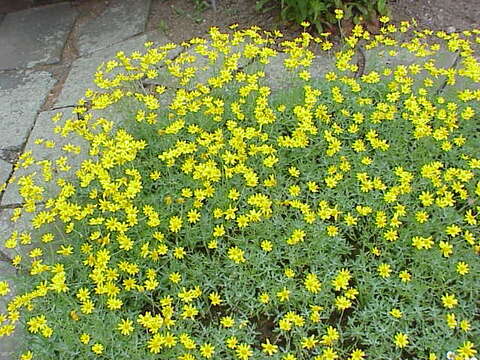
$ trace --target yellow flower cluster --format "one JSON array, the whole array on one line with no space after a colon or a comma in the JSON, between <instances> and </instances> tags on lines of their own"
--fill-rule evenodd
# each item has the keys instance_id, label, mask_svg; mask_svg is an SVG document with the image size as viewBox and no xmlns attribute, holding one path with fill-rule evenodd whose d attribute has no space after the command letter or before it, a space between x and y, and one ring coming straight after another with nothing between
<instances>
[{"instance_id":1,"label":"yellow flower cluster","mask_svg":"<svg viewBox=\"0 0 480 360\"><path fill-rule=\"evenodd\" d=\"M446 337L460 360L475 356L480 330L475 312L480 248L478 222L480 190L480 152L476 135L478 129L480 67L471 44L480 41L480 30L455 34L437 33L434 42L428 42L429 31L417 32L411 41L400 43L393 36L397 28L385 19L380 35L371 35L358 24L346 40L348 46L334 55L336 68L317 80L309 68L315 60L313 44L328 52L333 43L306 33L294 40L281 41L282 34L253 28L223 33L212 27L209 41L196 38L182 44L183 53L173 43L157 47L146 43L146 53L117 54L116 58L102 65L95 74L95 84L106 91L87 91L74 110L75 116L57 125L56 134L81 138L88 144L84 149L72 143L64 146L57 161L37 161L31 153L22 154L16 168L39 170L16 179L25 206L12 212L13 222L32 212L31 231L15 231L4 238L7 249L29 246L27 254L20 252L11 263L27 272L30 290L13 298L0 318L0 336L12 335L21 318L31 336L41 336L57 352L73 342L71 353L83 358L113 356L143 359L157 357L184 360L223 358L246 360L256 358L333 360L337 359L396 358L401 350L418 359L435 359L448 350L431 333ZM355 47L360 44L370 51L384 46L392 58L401 48L426 61L384 69L370 69L356 78ZM288 76L289 94L280 93L269 81L268 67L282 53L283 69ZM100 110L127 104L131 107L129 121L118 124L96 114ZM441 50L459 55L459 68L437 66L433 56ZM21 359L46 358L36 341ZM86 155L71 179L67 175L74 167L68 156ZM11 283L0 280L0 297L10 294ZM59 193L52 195L42 183L55 184ZM50 147L55 143L40 139L36 145ZM458 83L467 84L457 92L450 92ZM335 16L341 21L344 12L338 9ZM401 33L410 25L401 23Z\"/></svg>"}]
</instances>

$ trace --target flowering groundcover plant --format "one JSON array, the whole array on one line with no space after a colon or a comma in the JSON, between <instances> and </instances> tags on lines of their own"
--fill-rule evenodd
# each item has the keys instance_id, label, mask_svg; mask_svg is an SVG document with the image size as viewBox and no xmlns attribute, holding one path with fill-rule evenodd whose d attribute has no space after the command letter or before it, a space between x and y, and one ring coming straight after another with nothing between
<instances>
[{"instance_id":1,"label":"flowering groundcover plant","mask_svg":"<svg viewBox=\"0 0 480 360\"><path fill-rule=\"evenodd\" d=\"M451 33L411 30L406 22L398 28L386 22L379 35L371 35L358 24L341 49L334 52L335 67L319 79L308 70L315 59L311 45L328 52L334 45L324 36L317 38L307 33L292 41L283 41L281 34L254 28L223 33L212 27L209 40L197 38L183 44L183 53L175 43L157 47L147 42L145 53L120 54L99 68L94 80L103 91L88 90L68 120L55 115L56 133L85 141L83 148L71 143L62 147L64 155L56 161L41 161L26 152L16 168L38 169L16 179L26 206L13 211L12 222L32 214L31 231L15 231L5 241L6 248L19 250L12 262L25 276L14 285L19 290L0 317L0 336L10 336L17 326L26 328L28 340L20 359L283 359L419 359L474 358L479 345L479 270L480 150L478 145L480 68L473 49L480 43L480 30ZM410 52L418 61L403 65L359 69L355 59L358 46L369 52L379 47L393 59L400 50ZM271 82L265 72L268 64L282 55L287 88ZM127 120L116 124L105 111L116 106L125 110ZM443 51L456 61L441 67L434 59ZM68 159L84 156L73 179ZM0 282L0 295L9 295L12 282ZM396 41L397 34L412 34L410 41ZM51 182L60 188L53 196L46 190ZM49 140L37 139L38 147L53 145Z\"/></svg>"}]
</instances>

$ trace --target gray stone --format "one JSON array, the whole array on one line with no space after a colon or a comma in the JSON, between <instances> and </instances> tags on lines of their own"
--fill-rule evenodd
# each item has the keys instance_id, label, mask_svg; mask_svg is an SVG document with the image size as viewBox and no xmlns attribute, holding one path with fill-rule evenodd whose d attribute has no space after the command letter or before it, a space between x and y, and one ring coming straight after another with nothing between
<instances>
[{"instance_id":1,"label":"gray stone","mask_svg":"<svg viewBox=\"0 0 480 360\"><path fill-rule=\"evenodd\" d=\"M150 6L150 0L113 0L102 14L80 25L78 39L78 48L81 55L84 55L93 52L129 38L144 31Z\"/></svg>"},{"instance_id":2,"label":"gray stone","mask_svg":"<svg viewBox=\"0 0 480 360\"><path fill-rule=\"evenodd\" d=\"M18 324L14 332L11 336L4 337L0 337L0 360L14 360L19 359L18 354L25 345L24 332L21 328L21 324Z\"/></svg>"},{"instance_id":3,"label":"gray stone","mask_svg":"<svg viewBox=\"0 0 480 360\"><path fill-rule=\"evenodd\" d=\"M449 68L455 63L456 54L443 49L441 49L431 55L422 56L418 56L407 49L403 47L396 47L394 56L389 54L389 52L395 49L392 47L378 46L380 47L365 51L366 64L365 65L365 75L372 71L382 72L386 68L396 69L396 67L401 65L406 66L415 64L422 65L429 61L433 60L437 68ZM413 76L417 86L421 86L421 83L428 75L424 69L417 75L419 76ZM435 85L439 85L442 80L438 79Z\"/></svg>"},{"instance_id":4,"label":"gray stone","mask_svg":"<svg viewBox=\"0 0 480 360\"><path fill-rule=\"evenodd\" d=\"M100 65L104 62L115 59L117 52L122 51L128 56L134 51L138 50L142 52L144 48L143 44L147 41L147 37L142 35L114 45L90 55L90 56L79 58L74 62L65 82L61 93L55 104L56 107L76 104L78 100L83 97L86 89L98 90L93 81L95 72Z\"/></svg>"},{"instance_id":5,"label":"gray stone","mask_svg":"<svg viewBox=\"0 0 480 360\"><path fill-rule=\"evenodd\" d=\"M284 61L290 56L284 53L280 53L270 59L269 63L265 65L261 64L254 64L253 66L259 69L263 69L265 76L260 82L267 85L274 91L288 88L300 83L298 77L295 73L304 69L303 67L293 71L289 71L284 65ZM334 69L334 59L326 55L317 56L313 59L312 63L308 69L311 74L313 85L316 80L320 81L326 73Z\"/></svg>"},{"instance_id":6,"label":"gray stone","mask_svg":"<svg viewBox=\"0 0 480 360\"><path fill-rule=\"evenodd\" d=\"M396 66L403 65L407 66L416 63L420 63L422 60L422 58L417 57L405 48L380 46L378 46L372 49L364 50L365 58L365 66L364 73L366 74L370 72L375 70L380 72L386 68L390 68L394 69ZM389 52L396 49L396 54L392 56Z\"/></svg>"},{"instance_id":7,"label":"gray stone","mask_svg":"<svg viewBox=\"0 0 480 360\"><path fill-rule=\"evenodd\" d=\"M0 26L0 69L13 69L31 67L41 64L51 64L60 61L63 48L66 40L76 18L77 12L69 3L61 3L49 6L33 8L7 14Z\"/></svg>"},{"instance_id":8,"label":"gray stone","mask_svg":"<svg viewBox=\"0 0 480 360\"><path fill-rule=\"evenodd\" d=\"M478 75L470 71L461 75L457 72L455 84L450 85L446 84L445 85L441 92L441 95L447 98L456 98L459 92L466 89L470 89L472 91L478 90L479 86L479 79ZM457 71L465 70L465 65L460 57L457 67ZM476 61L480 63L480 59Z\"/></svg>"},{"instance_id":9,"label":"gray stone","mask_svg":"<svg viewBox=\"0 0 480 360\"><path fill-rule=\"evenodd\" d=\"M409 51L406 47L396 46L388 46L380 45L373 49L365 51L366 58L365 75L372 71L382 72L386 68L395 69L398 65L408 66L414 64L422 65L429 61L434 61L435 67L446 69L455 68L459 70L465 67L460 56L456 62L457 54L452 52L447 49L445 43L441 42L440 49L432 54L424 56L418 56L413 52ZM468 88L474 90L479 86L474 80L461 76L457 74L455 85L445 85L445 76L432 77L427 71L422 69L420 73L416 75L408 75L414 79L413 88L424 87L424 81L428 76L433 82L432 89L436 92L443 87L441 94L447 97L456 96L458 91ZM473 44L474 52L474 57L479 58L480 54L478 45ZM395 53L390 56L389 52L395 49Z\"/></svg>"},{"instance_id":10,"label":"gray stone","mask_svg":"<svg viewBox=\"0 0 480 360\"><path fill-rule=\"evenodd\" d=\"M12 169L12 165L6 161L0 160L0 190L2 186L2 184L5 184L9 177L11 173Z\"/></svg>"},{"instance_id":11,"label":"gray stone","mask_svg":"<svg viewBox=\"0 0 480 360\"><path fill-rule=\"evenodd\" d=\"M54 85L55 81L50 73L45 72L19 71L21 72L6 73L0 74L0 140L1 138L0 148L2 149L23 144L26 140L30 131L34 124L36 115L43 103L51 87Z\"/></svg>"},{"instance_id":12,"label":"gray stone","mask_svg":"<svg viewBox=\"0 0 480 360\"><path fill-rule=\"evenodd\" d=\"M4 209L0 209L0 250L2 253L2 259L4 262L3 255L6 255L9 259L13 259L17 255L25 256L32 247L32 244L28 245L18 245L14 248L8 247L7 249L5 241L17 230L18 234L24 232L31 232L31 223L30 223L33 218L33 213L23 212L19 219L15 222L11 222L11 218L14 213L14 209L6 208Z\"/></svg>"},{"instance_id":13,"label":"gray stone","mask_svg":"<svg viewBox=\"0 0 480 360\"><path fill-rule=\"evenodd\" d=\"M81 163L86 157L85 153L86 141L76 134L72 133L66 137L54 133L54 127L64 124L62 120L57 123L52 122L51 118L60 111L49 111L40 113L37 119L24 150L26 152L31 151L36 161L42 161L46 160L52 162L52 168L55 168L55 161L62 156L66 157L71 169L65 172L61 171L54 173L55 177L62 177L66 179L73 179L74 172L79 168ZM58 187L53 180L46 182L42 175L42 166L35 164L25 168L16 169L13 175L15 182L8 184L2 198L1 204L6 205L19 204L24 202L18 191L18 186L17 182L21 177L26 176L35 171L37 174L34 179L36 184L43 187L45 190L44 196L50 196L55 195ZM79 154L75 154L63 151L62 148L68 144L79 146L83 151ZM55 143L55 147L49 148L42 144L35 144L36 139L50 140ZM75 115L68 115L67 111L62 112L63 121Z\"/></svg>"},{"instance_id":14,"label":"gray stone","mask_svg":"<svg viewBox=\"0 0 480 360\"><path fill-rule=\"evenodd\" d=\"M10 293L5 296L0 297L0 314L7 314L6 309L9 302L15 295L15 286L14 281L16 277L16 271L11 265L4 261L0 261L0 281L6 281L9 283ZM22 330L18 327L11 336L5 337L0 337L0 360L12 360L16 358L15 356L23 341L21 336ZM20 323L16 325L20 328Z\"/></svg>"},{"instance_id":15,"label":"gray stone","mask_svg":"<svg viewBox=\"0 0 480 360\"><path fill-rule=\"evenodd\" d=\"M168 43L175 43L165 35L163 31L159 30L154 30L144 33L147 37L147 41L150 41L154 43L154 46L159 46L164 45ZM177 44L177 50L181 49L182 47L181 46ZM178 54L178 52L174 54Z\"/></svg>"},{"instance_id":16,"label":"gray stone","mask_svg":"<svg viewBox=\"0 0 480 360\"><path fill-rule=\"evenodd\" d=\"M16 269L11 264L4 260L0 260L0 281L6 281L9 285L10 292L6 295L0 297L0 314L6 313L7 309L7 305L10 300L15 296L15 289L14 282L16 278ZM1 357L1 351L0 354Z\"/></svg>"}]
</instances>

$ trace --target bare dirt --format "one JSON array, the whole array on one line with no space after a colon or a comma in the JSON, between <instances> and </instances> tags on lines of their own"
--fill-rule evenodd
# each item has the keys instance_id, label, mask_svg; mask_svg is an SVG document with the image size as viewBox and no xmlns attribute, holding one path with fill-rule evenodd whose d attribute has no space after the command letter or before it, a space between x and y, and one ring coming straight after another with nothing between
<instances>
[{"instance_id":1,"label":"bare dirt","mask_svg":"<svg viewBox=\"0 0 480 360\"><path fill-rule=\"evenodd\" d=\"M221 28L237 23L242 27L257 25L265 29L273 30L277 29L288 35L294 36L302 29L297 25L282 21L278 10L273 9L266 12L260 12L255 9L256 0L216 0L216 12L211 5L210 0L204 2L204 7L201 0L152 0L151 12L148 24L148 30L161 30L174 41L179 42L198 36L204 36L212 25ZM414 18L417 22L420 28L429 28L433 30L443 30L452 32L475 28L480 28L480 0L390 0L392 22L397 23Z\"/></svg>"},{"instance_id":2,"label":"bare dirt","mask_svg":"<svg viewBox=\"0 0 480 360\"><path fill-rule=\"evenodd\" d=\"M476 28L480 28L480 0L396 0L390 2L392 11L392 18L397 21L415 18L421 27L426 27L433 30L443 30L451 32L460 31Z\"/></svg>"},{"instance_id":3,"label":"bare dirt","mask_svg":"<svg viewBox=\"0 0 480 360\"><path fill-rule=\"evenodd\" d=\"M233 24L238 24L243 28L255 25L259 26L265 29L276 29L281 30L294 31L298 27L291 24L284 23L280 20L279 11L272 10L267 12L262 12L256 11L255 4L256 0L216 0L216 12L211 5L210 0L202 2L201 0L152 0L151 6L150 17L147 26L147 30L160 30L176 42L180 42L191 39L193 37L204 36L213 25L223 29Z\"/></svg>"}]
</instances>

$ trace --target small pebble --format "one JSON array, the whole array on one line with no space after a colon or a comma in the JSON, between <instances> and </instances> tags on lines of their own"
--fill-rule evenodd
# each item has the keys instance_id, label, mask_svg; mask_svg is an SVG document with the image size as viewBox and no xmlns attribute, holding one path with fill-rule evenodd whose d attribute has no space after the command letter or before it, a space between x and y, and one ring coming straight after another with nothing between
<instances>
[{"instance_id":1,"label":"small pebble","mask_svg":"<svg viewBox=\"0 0 480 360\"><path fill-rule=\"evenodd\" d=\"M449 34L451 34L455 32L456 30L456 28L452 26L448 26L450 27L447 27L446 32Z\"/></svg>"}]
</instances>

